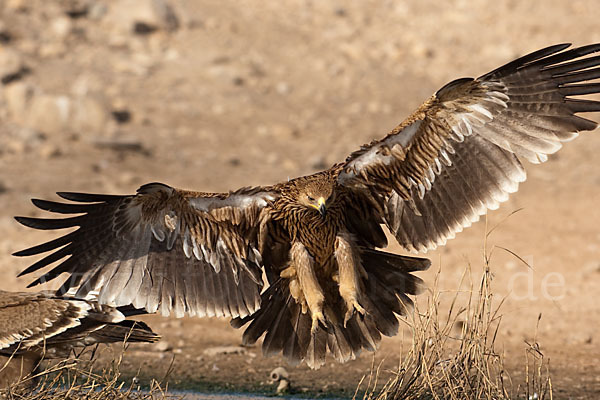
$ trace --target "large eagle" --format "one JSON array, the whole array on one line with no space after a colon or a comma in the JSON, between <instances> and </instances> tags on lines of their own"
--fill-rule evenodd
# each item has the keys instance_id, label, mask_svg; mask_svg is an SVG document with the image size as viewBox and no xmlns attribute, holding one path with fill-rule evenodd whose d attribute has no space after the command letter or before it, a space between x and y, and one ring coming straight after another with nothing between
<instances>
[{"instance_id":1,"label":"large eagle","mask_svg":"<svg viewBox=\"0 0 600 400\"><path fill-rule=\"evenodd\" d=\"M559 44L528 54L476 79L466 78L449 82L383 139L366 144L330 169L266 187L244 188L227 193L210 193L179 190L157 182L144 185L133 195L121 196L59 192L59 196L72 203L32 200L37 207L51 212L76 215L61 219L17 217L18 222L35 229L79 228L61 237L16 253L17 257L52 252L22 272L27 275L62 259L60 263L37 279L32 285L49 281L64 273L71 274L59 291L76 290L76 297L98 290L100 302L113 305L131 304L148 312L231 317L235 328L249 323L242 338L247 345L255 342L264 334L263 353L281 353L294 364L304 361L314 369L324 364L327 348L340 363L355 358L362 349L375 350L382 336L397 334L398 316L404 314L423 282L410 273L428 268L429 260L392 254L379 250L387 245L382 225L386 225L401 246L410 251L425 251L440 245L508 198L527 177L520 159L540 164L581 131L596 129L597 123L575 114L600 111L600 102L576 97L600 92L600 83L589 82L600 77L600 56L588 56L600 50L600 43L566 50L570 44ZM264 278L269 286L262 292Z\"/></svg>"},{"instance_id":2,"label":"large eagle","mask_svg":"<svg viewBox=\"0 0 600 400\"><path fill-rule=\"evenodd\" d=\"M0 388L7 387L25 377L37 368L42 358L65 358L76 348L100 343L131 342L155 342L160 339L145 323L125 318L138 312L130 307L117 308L100 304L96 301L57 296L49 292L40 292L36 293L0 291Z\"/></svg>"}]
</instances>

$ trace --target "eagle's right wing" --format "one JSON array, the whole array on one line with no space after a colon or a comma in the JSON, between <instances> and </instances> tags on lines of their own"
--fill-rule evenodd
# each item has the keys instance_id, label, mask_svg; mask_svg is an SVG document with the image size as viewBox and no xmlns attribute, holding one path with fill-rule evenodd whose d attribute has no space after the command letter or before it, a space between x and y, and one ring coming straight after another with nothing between
<instances>
[{"instance_id":1,"label":"eagle's right wing","mask_svg":"<svg viewBox=\"0 0 600 400\"><path fill-rule=\"evenodd\" d=\"M247 316L259 308L262 281L261 256L258 250L260 230L268 218L265 208L277 194L262 188L247 188L226 194L201 193L178 190L163 184L153 183L142 186L135 195L124 196L75 193L58 193L61 197L75 203L63 203L39 200L32 200L36 206L44 210L64 214L81 214L72 217L57 219L15 217L21 224L34 228L46 230L79 227L78 229L51 241L17 252L16 256L29 256L52 251L49 255L30 266L20 275L31 273L58 261L64 260L37 279L31 286L51 280L63 273L71 274L59 291L63 294L68 292L80 298L91 292L98 292L98 302L118 306L131 304L137 308L145 308L149 313L159 311L163 314L211 316Z\"/></svg>"}]
</instances>

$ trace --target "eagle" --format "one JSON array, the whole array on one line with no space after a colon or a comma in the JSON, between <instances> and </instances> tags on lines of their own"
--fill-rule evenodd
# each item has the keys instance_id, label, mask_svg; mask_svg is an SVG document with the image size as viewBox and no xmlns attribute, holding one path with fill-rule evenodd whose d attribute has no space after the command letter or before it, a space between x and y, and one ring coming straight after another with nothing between
<instances>
[{"instance_id":1,"label":"eagle","mask_svg":"<svg viewBox=\"0 0 600 400\"><path fill-rule=\"evenodd\" d=\"M52 292L16 292L0 291L0 387L7 387L27 376L38 367L42 358L66 358L76 348L102 343L129 342L157 342L160 338L144 322L125 319L139 312L130 307L117 308L112 306L100 304L95 300L77 299L63 296L59 297Z\"/></svg>"},{"instance_id":2,"label":"eagle","mask_svg":"<svg viewBox=\"0 0 600 400\"><path fill-rule=\"evenodd\" d=\"M362 349L374 351L383 336L397 334L400 316L405 315L424 284L414 273L429 268L429 260L382 251L387 244L384 225L405 250L418 253L436 248L506 200L527 177L520 159L540 164L581 132L596 129L597 123L576 114L600 111L600 102L579 96L600 93L599 77L600 43L574 48L562 43L526 55L477 78L462 78L446 84L386 136L365 145L329 169L269 186L247 187L223 194L180 190L157 182L141 186L133 196L60 192L56 194L69 202L31 200L41 210L67 215L63 218L15 217L22 225L43 230L78 228L55 239L15 253L16 257L50 253L20 273L25 275L55 264L30 285L45 283L64 273L69 275L58 292L74 291L76 298L98 290L100 302L116 306L128 305L163 314L231 317L233 327L246 326L242 341L250 346L264 335L262 347L264 355L281 354L293 364L304 362L313 369L324 364L328 351L340 363L356 358Z\"/></svg>"}]
</instances>

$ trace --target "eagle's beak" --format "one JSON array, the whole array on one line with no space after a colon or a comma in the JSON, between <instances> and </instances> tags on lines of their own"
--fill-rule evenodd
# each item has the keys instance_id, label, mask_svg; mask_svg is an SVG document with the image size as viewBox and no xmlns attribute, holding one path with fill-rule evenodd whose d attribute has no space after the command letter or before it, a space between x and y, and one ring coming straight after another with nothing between
<instances>
[{"instance_id":1,"label":"eagle's beak","mask_svg":"<svg viewBox=\"0 0 600 400\"><path fill-rule=\"evenodd\" d=\"M318 200L318 205L317 209L323 218L326 216L326 202L324 198L322 197L321 196Z\"/></svg>"}]
</instances>

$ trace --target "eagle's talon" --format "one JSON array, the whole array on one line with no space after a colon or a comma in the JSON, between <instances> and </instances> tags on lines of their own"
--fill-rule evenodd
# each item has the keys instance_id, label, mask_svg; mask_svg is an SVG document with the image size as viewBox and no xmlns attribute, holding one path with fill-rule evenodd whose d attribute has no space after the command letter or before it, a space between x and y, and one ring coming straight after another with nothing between
<instances>
[{"instance_id":1,"label":"eagle's talon","mask_svg":"<svg viewBox=\"0 0 600 400\"><path fill-rule=\"evenodd\" d=\"M316 312L312 313L312 321L311 334L315 334L320 322L325 326L327 325L323 314L320 310Z\"/></svg>"},{"instance_id":2,"label":"eagle's talon","mask_svg":"<svg viewBox=\"0 0 600 400\"><path fill-rule=\"evenodd\" d=\"M363 316L366 314L366 310L359 304L357 300L354 299L346 303L347 305L347 310L345 314L344 323L344 327L346 327L347 322L351 319L355 312L355 311L359 314Z\"/></svg>"}]
</instances>

